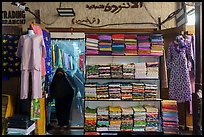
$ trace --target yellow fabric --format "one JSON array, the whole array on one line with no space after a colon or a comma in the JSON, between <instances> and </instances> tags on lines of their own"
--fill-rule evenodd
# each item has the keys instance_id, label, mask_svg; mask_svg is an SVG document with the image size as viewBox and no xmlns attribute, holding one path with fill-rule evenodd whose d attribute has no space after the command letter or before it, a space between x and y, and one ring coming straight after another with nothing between
<instances>
[{"instance_id":1,"label":"yellow fabric","mask_svg":"<svg viewBox=\"0 0 204 137\"><path fill-rule=\"evenodd\" d=\"M41 135L45 135L46 131L45 127L46 123L45 110L45 99L44 98L40 98L40 118L41 119L37 120L37 126L38 134Z\"/></svg>"},{"instance_id":2,"label":"yellow fabric","mask_svg":"<svg viewBox=\"0 0 204 137\"><path fill-rule=\"evenodd\" d=\"M6 111L5 118L7 118L13 116L14 112L13 98L9 95L6 94L2 94L2 97L7 97L8 99L8 101Z\"/></svg>"},{"instance_id":3,"label":"yellow fabric","mask_svg":"<svg viewBox=\"0 0 204 137\"><path fill-rule=\"evenodd\" d=\"M55 50L54 52L55 48L54 50L54 45L52 45L52 63L54 68L55 66Z\"/></svg>"}]
</instances>

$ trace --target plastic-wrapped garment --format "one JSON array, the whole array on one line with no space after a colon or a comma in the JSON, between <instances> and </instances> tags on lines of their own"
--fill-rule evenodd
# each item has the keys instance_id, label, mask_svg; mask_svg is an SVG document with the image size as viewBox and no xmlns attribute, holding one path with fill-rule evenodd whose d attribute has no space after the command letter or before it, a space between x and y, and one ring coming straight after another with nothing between
<instances>
[{"instance_id":1,"label":"plastic-wrapped garment","mask_svg":"<svg viewBox=\"0 0 204 137\"><path fill-rule=\"evenodd\" d=\"M84 111L83 105L84 107L83 102L80 91L78 91L78 92L74 99L73 100L72 104L71 113L72 113L71 116L70 121L71 119L71 125L74 126L83 126L84 122L84 117L83 113L84 115L83 109Z\"/></svg>"}]
</instances>

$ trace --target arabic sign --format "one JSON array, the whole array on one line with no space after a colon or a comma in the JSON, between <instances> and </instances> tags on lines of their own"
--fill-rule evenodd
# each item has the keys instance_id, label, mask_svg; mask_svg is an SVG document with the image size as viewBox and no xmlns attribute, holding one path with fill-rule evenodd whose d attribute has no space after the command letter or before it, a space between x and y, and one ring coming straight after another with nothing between
<instances>
[{"instance_id":1,"label":"arabic sign","mask_svg":"<svg viewBox=\"0 0 204 137\"><path fill-rule=\"evenodd\" d=\"M100 23L100 19L98 18L93 17L92 19L91 19L87 17L85 18L87 19L81 19L83 20L78 19L78 20L74 18L72 20L72 24L88 24L86 23L91 24L99 24Z\"/></svg>"},{"instance_id":2,"label":"arabic sign","mask_svg":"<svg viewBox=\"0 0 204 137\"><path fill-rule=\"evenodd\" d=\"M2 24L25 24L25 17L26 19L25 15L25 11L2 11Z\"/></svg>"},{"instance_id":3,"label":"arabic sign","mask_svg":"<svg viewBox=\"0 0 204 137\"><path fill-rule=\"evenodd\" d=\"M110 12L115 14L119 13L122 9L135 8L141 8L143 6L143 2L128 2L124 3L121 5L116 6L118 5L110 5L110 3L108 3L105 5L102 4L98 5L88 5L87 3L86 8L90 10L93 9L102 9L106 12L107 12L111 11Z\"/></svg>"}]
</instances>

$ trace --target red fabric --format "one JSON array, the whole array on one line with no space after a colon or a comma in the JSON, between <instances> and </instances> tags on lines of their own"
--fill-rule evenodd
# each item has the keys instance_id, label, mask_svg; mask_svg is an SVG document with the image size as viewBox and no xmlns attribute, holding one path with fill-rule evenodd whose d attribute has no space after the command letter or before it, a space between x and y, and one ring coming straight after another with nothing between
<instances>
[{"instance_id":1,"label":"red fabric","mask_svg":"<svg viewBox=\"0 0 204 137\"><path fill-rule=\"evenodd\" d=\"M123 34L113 34L112 37L112 39L117 38L124 38L126 36Z\"/></svg>"}]
</instances>

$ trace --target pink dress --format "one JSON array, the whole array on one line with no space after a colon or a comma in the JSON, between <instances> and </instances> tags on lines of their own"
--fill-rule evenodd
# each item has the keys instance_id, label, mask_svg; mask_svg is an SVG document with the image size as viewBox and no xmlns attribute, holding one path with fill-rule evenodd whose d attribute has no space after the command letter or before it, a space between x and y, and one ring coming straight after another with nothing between
<instances>
[{"instance_id":1,"label":"pink dress","mask_svg":"<svg viewBox=\"0 0 204 137\"><path fill-rule=\"evenodd\" d=\"M35 34L42 35L43 35L43 33L41 27L33 24L31 24L31 26ZM45 76L46 74L45 60L45 57L42 57L41 61L41 65L42 69L41 67L42 76Z\"/></svg>"}]
</instances>

